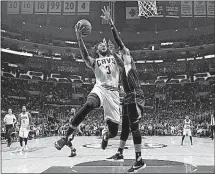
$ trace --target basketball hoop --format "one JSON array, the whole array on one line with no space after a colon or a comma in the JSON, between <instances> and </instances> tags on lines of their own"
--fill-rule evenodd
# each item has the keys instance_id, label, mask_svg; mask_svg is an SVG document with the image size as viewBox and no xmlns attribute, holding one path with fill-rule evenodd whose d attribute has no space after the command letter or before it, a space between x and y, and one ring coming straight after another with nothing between
<instances>
[{"instance_id":1,"label":"basketball hoop","mask_svg":"<svg viewBox=\"0 0 215 174\"><path fill-rule=\"evenodd\" d=\"M150 17L157 15L157 13L156 0L145 1L141 0L139 2L138 0L139 11L139 15L137 16L143 16L147 18Z\"/></svg>"}]
</instances>

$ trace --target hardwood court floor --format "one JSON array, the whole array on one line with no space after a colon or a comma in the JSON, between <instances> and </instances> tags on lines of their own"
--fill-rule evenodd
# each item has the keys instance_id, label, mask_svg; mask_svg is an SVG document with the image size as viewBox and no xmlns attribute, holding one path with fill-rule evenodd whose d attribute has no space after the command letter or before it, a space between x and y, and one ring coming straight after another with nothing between
<instances>
[{"instance_id":1,"label":"hardwood court floor","mask_svg":"<svg viewBox=\"0 0 215 174\"><path fill-rule=\"evenodd\" d=\"M11 147L6 147L6 144L2 144L2 172L5 173L125 173L132 164L135 156L132 139L128 140L124 154L125 162L111 162L104 160L116 152L118 147L119 138L109 141L109 147L105 150L101 150L100 145L101 139L97 137L75 137L73 144L77 151L77 156L72 158L68 157L70 153L70 149L68 147L64 147L60 152L53 147L55 141L59 139L59 137L46 137L48 138L43 138L31 140L28 143L29 148L27 152L23 153L18 152L16 148L20 147L18 142L11 145ZM163 137L159 136L143 137L142 157L143 156L148 167L138 172L141 173L214 173L214 141L208 138L193 138L193 146L190 145L189 137L185 138L183 147L180 145L181 137L177 136L167 136Z\"/></svg>"}]
</instances>

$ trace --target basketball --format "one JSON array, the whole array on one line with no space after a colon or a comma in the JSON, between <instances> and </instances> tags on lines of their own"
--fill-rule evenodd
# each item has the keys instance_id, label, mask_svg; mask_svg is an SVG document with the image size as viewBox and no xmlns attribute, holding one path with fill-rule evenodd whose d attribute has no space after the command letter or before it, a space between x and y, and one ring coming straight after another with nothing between
<instances>
[{"instance_id":1,"label":"basketball","mask_svg":"<svg viewBox=\"0 0 215 174\"><path fill-rule=\"evenodd\" d=\"M90 22L88 20L84 19L81 20L77 22L79 23L76 23L80 25L80 29L84 28L82 31L82 36L84 37L88 36L91 32L92 27Z\"/></svg>"}]
</instances>

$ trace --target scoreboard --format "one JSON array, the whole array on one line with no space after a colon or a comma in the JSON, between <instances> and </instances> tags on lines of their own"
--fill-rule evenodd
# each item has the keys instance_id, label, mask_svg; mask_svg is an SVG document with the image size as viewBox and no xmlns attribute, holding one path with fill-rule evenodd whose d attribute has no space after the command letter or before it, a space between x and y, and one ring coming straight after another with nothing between
<instances>
[{"instance_id":1,"label":"scoreboard","mask_svg":"<svg viewBox=\"0 0 215 174\"><path fill-rule=\"evenodd\" d=\"M90 11L90 2L88 1L62 1L58 0L60 1L8 1L7 4L7 14L46 14L65 15L72 15L76 14L81 15L88 15Z\"/></svg>"}]
</instances>

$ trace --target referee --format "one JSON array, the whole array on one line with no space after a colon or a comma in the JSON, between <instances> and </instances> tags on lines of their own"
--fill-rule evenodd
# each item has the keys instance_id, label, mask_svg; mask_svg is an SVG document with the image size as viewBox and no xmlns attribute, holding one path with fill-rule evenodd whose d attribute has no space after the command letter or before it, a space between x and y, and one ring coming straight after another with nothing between
<instances>
[{"instance_id":1,"label":"referee","mask_svg":"<svg viewBox=\"0 0 215 174\"><path fill-rule=\"evenodd\" d=\"M8 109L8 114L5 115L4 120L5 125L6 129L6 138L8 143L7 147L10 147L12 138L11 139L11 134L13 130L14 125L16 122L17 121L15 116L16 115L12 114L12 109Z\"/></svg>"},{"instance_id":2,"label":"referee","mask_svg":"<svg viewBox=\"0 0 215 174\"><path fill-rule=\"evenodd\" d=\"M215 126L214 114L211 114L211 135L212 141L214 137L212 136L214 136Z\"/></svg>"}]
</instances>

